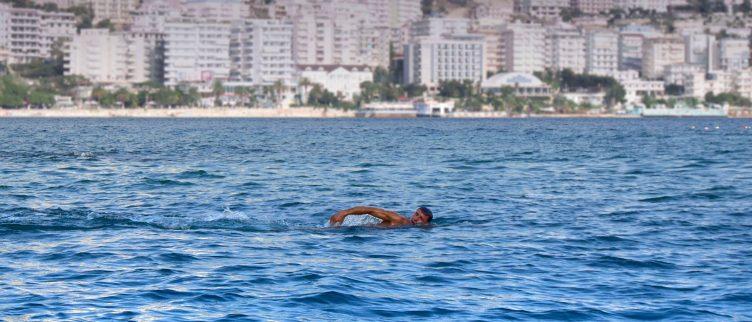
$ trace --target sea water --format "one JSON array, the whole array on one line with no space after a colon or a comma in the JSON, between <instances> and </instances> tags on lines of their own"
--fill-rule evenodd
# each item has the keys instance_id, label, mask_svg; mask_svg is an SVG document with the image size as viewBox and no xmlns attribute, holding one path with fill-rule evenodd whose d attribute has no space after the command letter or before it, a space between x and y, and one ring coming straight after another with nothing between
<instances>
[{"instance_id":1,"label":"sea water","mask_svg":"<svg viewBox=\"0 0 752 322\"><path fill-rule=\"evenodd\" d=\"M551 319L574 320L672 319L677 320L751 320L752 314L752 133L750 120L700 119L676 120L354 120L0 119L0 318L70 320L364 320L530 320ZM386 229L367 227L326 228L326 220L336 211L356 205L381 206L409 216L418 205L432 208L436 219L430 228ZM369 225L373 219L347 219Z\"/></svg>"}]
</instances>

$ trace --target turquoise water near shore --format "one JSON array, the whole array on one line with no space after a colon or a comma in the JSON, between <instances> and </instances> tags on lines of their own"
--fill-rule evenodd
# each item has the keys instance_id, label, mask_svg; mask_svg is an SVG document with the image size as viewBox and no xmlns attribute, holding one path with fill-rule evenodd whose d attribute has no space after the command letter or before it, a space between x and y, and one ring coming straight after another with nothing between
<instances>
[{"instance_id":1,"label":"turquoise water near shore","mask_svg":"<svg viewBox=\"0 0 752 322\"><path fill-rule=\"evenodd\" d=\"M0 119L0 317L37 319L206 321L211 320L478 320L748 320L752 319L752 136L750 120L708 119L364 120L80 119ZM423 204L435 211L435 225L430 228L384 229L365 227L325 228L325 220L336 210L360 204L381 206L407 214Z\"/></svg>"}]
</instances>

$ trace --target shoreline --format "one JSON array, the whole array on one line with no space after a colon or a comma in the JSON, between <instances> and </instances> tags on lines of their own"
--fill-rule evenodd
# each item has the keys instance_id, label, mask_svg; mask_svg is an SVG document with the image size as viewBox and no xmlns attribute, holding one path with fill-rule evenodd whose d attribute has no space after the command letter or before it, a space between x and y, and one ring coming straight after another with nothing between
<instances>
[{"instance_id":1,"label":"shoreline","mask_svg":"<svg viewBox=\"0 0 752 322\"><path fill-rule=\"evenodd\" d=\"M118 109L104 109L100 108L86 109L81 108L59 109L0 109L0 118L351 118L355 117L355 112L335 109L302 107L298 108L271 109L265 108L150 108Z\"/></svg>"},{"instance_id":2,"label":"shoreline","mask_svg":"<svg viewBox=\"0 0 752 322\"><path fill-rule=\"evenodd\" d=\"M276 109L266 108L149 108L121 109L104 109L100 108L88 109L79 108L61 109L0 109L0 118L356 118L356 112L336 109L329 109L309 107L297 107ZM604 119L638 119L643 117L639 115L629 114L538 114L509 116L499 112L461 112L447 119L465 119L480 118L497 119L554 118L560 119L573 118ZM738 115L734 116L730 115L726 118L750 118L746 115Z\"/></svg>"}]
</instances>

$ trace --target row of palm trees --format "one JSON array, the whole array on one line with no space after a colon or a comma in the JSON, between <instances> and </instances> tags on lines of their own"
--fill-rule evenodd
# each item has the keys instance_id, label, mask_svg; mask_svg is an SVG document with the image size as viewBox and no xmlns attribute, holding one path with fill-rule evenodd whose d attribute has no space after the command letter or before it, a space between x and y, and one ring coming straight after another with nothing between
<instances>
[{"instance_id":1,"label":"row of palm trees","mask_svg":"<svg viewBox=\"0 0 752 322\"><path fill-rule=\"evenodd\" d=\"M289 87L282 80L278 80L269 86L263 86L261 94L265 97L271 97L276 106L280 106L284 98L285 94L289 91ZM233 89L233 93L239 97L242 104L252 105L256 105L256 88L244 86L238 86ZM215 105L222 105L221 98L226 92L224 84L218 80L213 83L212 90L212 94L215 99ZM300 86L306 88L313 84L308 80L304 78L300 82Z\"/></svg>"}]
</instances>

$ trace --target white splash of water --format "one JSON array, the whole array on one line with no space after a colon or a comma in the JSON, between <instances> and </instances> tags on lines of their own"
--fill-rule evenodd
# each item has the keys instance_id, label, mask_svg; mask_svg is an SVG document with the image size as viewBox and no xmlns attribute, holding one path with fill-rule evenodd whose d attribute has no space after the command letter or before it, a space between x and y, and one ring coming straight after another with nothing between
<instances>
[{"instance_id":1,"label":"white splash of water","mask_svg":"<svg viewBox=\"0 0 752 322\"><path fill-rule=\"evenodd\" d=\"M368 215L350 215L352 216L347 216L343 222L340 226L345 227L365 226L374 225L379 225L382 221L375 217ZM329 223L328 218L325 223L325 227L329 227Z\"/></svg>"},{"instance_id":2,"label":"white splash of water","mask_svg":"<svg viewBox=\"0 0 752 322\"><path fill-rule=\"evenodd\" d=\"M228 206L220 213L209 214L206 218L202 220L209 222L221 220L228 220L245 221L250 219L249 216L242 212L231 210Z\"/></svg>"}]
</instances>

